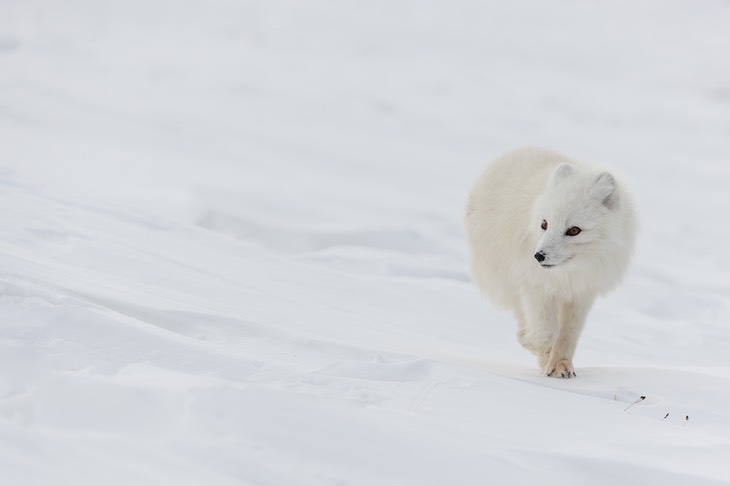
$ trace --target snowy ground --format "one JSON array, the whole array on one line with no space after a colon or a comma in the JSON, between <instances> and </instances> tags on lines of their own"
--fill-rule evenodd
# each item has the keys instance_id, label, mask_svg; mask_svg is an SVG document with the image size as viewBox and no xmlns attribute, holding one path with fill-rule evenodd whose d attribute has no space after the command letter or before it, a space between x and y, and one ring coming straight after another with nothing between
<instances>
[{"instance_id":1,"label":"snowy ground","mask_svg":"<svg viewBox=\"0 0 730 486\"><path fill-rule=\"evenodd\" d=\"M499 484L681 485L730 484L730 206L730 4L726 1L422 1L228 0L194 1L2 0L0 8L0 480L3 485L472 485ZM525 144L544 146L615 168L634 184L642 226L637 255L626 285L594 307L575 359L579 377L569 381L542 377L531 355L517 346L512 318L491 308L469 283L460 210L470 184L490 158Z\"/></svg>"}]
</instances>

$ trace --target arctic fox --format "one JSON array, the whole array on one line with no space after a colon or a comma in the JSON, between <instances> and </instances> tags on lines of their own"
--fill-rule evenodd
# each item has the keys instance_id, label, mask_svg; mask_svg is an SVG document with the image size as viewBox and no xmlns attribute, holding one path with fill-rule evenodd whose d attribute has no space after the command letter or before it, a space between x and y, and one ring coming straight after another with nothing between
<instances>
[{"instance_id":1,"label":"arctic fox","mask_svg":"<svg viewBox=\"0 0 730 486\"><path fill-rule=\"evenodd\" d=\"M572 360L586 317L597 295L605 293L617 285L625 274L633 251L636 228L636 217L630 196L610 173L543 149L523 148L504 155L489 166L473 187L467 203L465 221L469 244L473 279L482 292L499 306L512 310L518 322L517 338L520 344L538 357L539 364L547 376L569 378L575 375Z\"/></svg>"}]
</instances>

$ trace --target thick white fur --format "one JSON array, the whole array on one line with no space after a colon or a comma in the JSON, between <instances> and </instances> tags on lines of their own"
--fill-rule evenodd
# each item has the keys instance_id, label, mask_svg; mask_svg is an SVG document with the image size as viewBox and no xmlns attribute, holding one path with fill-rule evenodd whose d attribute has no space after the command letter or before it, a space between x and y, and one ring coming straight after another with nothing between
<instances>
[{"instance_id":1,"label":"thick white fur","mask_svg":"<svg viewBox=\"0 0 730 486\"><path fill-rule=\"evenodd\" d=\"M575 375L572 360L586 317L597 295L607 292L619 283L627 270L635 240L636 220L631 198L622 185L610 174L597 168L540 148L525 148L508 153L492 163L474 185L467 204L465 220L469 243L473 279L482 292L498 305L513 311L518 323L517 337L521 345L535 354L546 375L568 378ZM577 236L566 236L566 231L575 225L582 230ZM546 257L541 264L534 256L540 251ZM540 228L544 219L548 224L547 231Z\"/></svg>"}]
</instances>

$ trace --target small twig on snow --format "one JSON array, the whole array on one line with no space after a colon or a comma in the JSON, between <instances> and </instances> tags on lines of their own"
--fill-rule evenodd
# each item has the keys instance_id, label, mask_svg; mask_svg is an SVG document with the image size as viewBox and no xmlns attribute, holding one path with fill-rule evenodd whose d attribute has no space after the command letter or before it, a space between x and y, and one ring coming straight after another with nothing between
<instances>
[{"instance_id":1,"label":"small twig on snow","mask_svg":"<svg viewBox=\"0 0 730 486\"><path fill-rule=\"evenodd\" d=\"M640 396L640 398L636 400L636 401L632 403L624 409L624 412L631 408L634 405L642 401L647 397L645 396Z\"/></svg>"},{"instance_id":2,"label":"small twig on snow","mask_svg":"<svg viewBox=\"0 0 730 486\"><path fill-rule=\"evenodd\" d=\"M668 418L669 414L668 412L661 420L662 421Z\"/></svg>"}]
</instances>

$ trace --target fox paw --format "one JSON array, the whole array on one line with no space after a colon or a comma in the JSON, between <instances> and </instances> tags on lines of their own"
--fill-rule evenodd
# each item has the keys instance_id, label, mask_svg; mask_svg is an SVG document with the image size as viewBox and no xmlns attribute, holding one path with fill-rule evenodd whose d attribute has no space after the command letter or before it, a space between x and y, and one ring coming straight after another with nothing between
<instances>
[{"instance_id":1,"label":"fox paw","mask_svg":"<svg viewBox=\"0 0 730 486\"><path fill-rule=\"evenodd\" d=\"M561 359L554 363L548 365L545 369L546 374L550 377L563 378L571 378L577 376L575 372L572 364L570 360L566 359Z\"/></svg>"}]
</instances>

